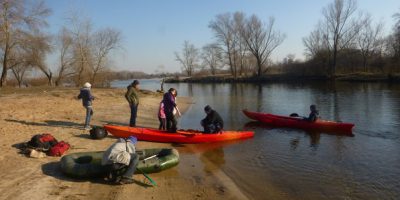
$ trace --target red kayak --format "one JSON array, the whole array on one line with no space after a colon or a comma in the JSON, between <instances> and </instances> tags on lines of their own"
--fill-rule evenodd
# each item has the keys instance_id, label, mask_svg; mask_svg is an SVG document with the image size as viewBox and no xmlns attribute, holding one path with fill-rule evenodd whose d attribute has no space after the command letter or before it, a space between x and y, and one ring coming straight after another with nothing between
<instances>
[{"instance_id":1,"label":"red kayak","mask_svg":"<svg viewBox=\"0 0 400 200\"><path fill-rule=\"evenodd\" d=\"M178 143L199 143L218 142L232 140L243 139L250 138L254 136L254 131L223 131L222 133L212 134L203 134L202 132L194 130L178 130L177 133L171 133L152 128L138 127L119 126L109 125L104 125L104 127L108 132L117 137L125 138L129 136L135 136L139 140L150 141L155 142Z\"/></svg>"},{"instance_id":2,"label":"red kayak","mask_svg":"<svg viewBox=\"0 0 400 200\"><path fill-rule=\"evenodd\" d=\"M317 131L333 133L340 133L348 135L352 135L352 129L355 124L322 120L318 119L318 120L314 122L310 122L298 117L291 117L275 115L266 113L252 112L246 110L242 110L244 114L251 119L259 121L273 126L282 127L296 128L314 131Z\"/></svg>"}]
</instances>

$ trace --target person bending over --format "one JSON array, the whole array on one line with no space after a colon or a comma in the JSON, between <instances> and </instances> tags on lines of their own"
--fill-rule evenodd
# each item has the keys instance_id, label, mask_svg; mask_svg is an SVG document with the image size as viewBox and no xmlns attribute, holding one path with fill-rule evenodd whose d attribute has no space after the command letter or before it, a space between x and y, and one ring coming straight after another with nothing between
<instances>
[{"instance_id":1,"label":"person bending over","mask_svg":"<svg viewBox=\"0 0 400 200\"><path fill-rule=\"evenodd\" d=\"M207 115L202 121L201 119L201 125L202 125L204 129L204 133L218 133L222 131L224 123L220 115L208 105L206 106L205 106L204 110Z\"/></svg>"},{"instance_id":2,"label":"person bending over","mask_svg":"<svg viewBox=\"0 0 400 200\"><path fill-rule=\"evenodd\" d=\"M109 147L103 155L102 161L102 165L108 166L110 172L108 178L116 183L123 184L130 184L135 182L132 177L136 169L136 167L139 161L139 157L136 153L135 145L137 141L137 137L130 136L124 139L120 138L113 144Z\"/></svg>"}]
</instances>

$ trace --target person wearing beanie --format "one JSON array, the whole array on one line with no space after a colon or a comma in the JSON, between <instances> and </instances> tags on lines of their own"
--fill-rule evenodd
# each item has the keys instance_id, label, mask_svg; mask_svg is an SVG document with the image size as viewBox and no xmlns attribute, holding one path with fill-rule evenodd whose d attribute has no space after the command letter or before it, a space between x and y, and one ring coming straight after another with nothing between
<instances>
[{"instance_id":1,"label":"person wearing beanie","mask_svg":"<svg viewBox=\"0 0 400 200\"><path fill-rule=\"evenodd\" d=\"M127 93L126 91L125 97L129 104L131 110L131 114L129 126L131 127L135 127L136 125L136 120L139 102L139 94L138 96L139 90L139 82L138 80L134 80L127 88Z\"/></svg>"},{"instance_id":2,"label":"person wearing beanie","mask_svg":"<svg viewBox=\"0 0 400 200\"><path fill-rule=\"evenodd\" d=\"M202 125L204 129L204 133L218 133L222 131L224 124L223 120L219 114L208 105L206 106L205 106L204 110L207 115L202 121L201 119L201 125Z\"/></svg>"},{"instance_id":3,"label":"person wearing beanie","mask_svg":"<svg viewBox=\"0 0 400 200\"><path fill-rule=\"evenodd\" d=\"M136 152L135 144L137 143L137 138L133 136L128 136L130 137L124 139L120 138L105 151L102 158L102 165L106 166L109 170L109 174L107 178L111 181L116 183L123 184L129 184L134 183L133 176L139 161L139 157Z\"/></svg>"},{"instance_id":4,"label":"person wearing beanie","mask_svg":"<svg viewBox=\"0 0 400 200\"><path fill-rule=\"evenodd\" d=\"M80 99L82 99L82 103L86 110L86 115L84 128L86 129L90 129L90 123L91 117L93 114L92 102L95 98L95 97L91 95L91 84L87 82L86 82L80 90L80 93L77 98Z\"/></svg>"}]
</instances>

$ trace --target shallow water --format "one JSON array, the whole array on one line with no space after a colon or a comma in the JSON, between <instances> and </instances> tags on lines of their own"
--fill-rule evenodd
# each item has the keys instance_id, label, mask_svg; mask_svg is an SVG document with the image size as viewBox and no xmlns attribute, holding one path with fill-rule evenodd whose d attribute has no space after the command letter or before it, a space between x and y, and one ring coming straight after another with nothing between
<instances>
[{"instance_id":1,"label":"shallow water","mask_svg":"<svg viewBox=\"0 0 400 200\"><path fill-rule=\"evenodd\" d=\"M219 112L225 121L225 129L255 129L255 138L246 140L220 144L187 145L187 149L199 149L200 161L205 157L214 164L204 169L205 171L222 170L252 199L398 199L400 195L400 133L400 85L392 85L384 83L339 83L311 82L294 84L272 83L260 85L250 84L166 84L164 88L175 87L180 95L193 97L195 102L189 110L179 121L179 128L195 128L200 129L199 121L204 117L203 107L208 104ZM303 115L308 115L310 104L317 104L321 118L354 123L354 137L340 136L321 133L310 133L300 130L281 128L273 128L257 123L251 123L240 111L245 108L256 111L287 115L294 112ZM159 80L153 80L143 84L141 88L154 90L159 88ZM184 151L185 146L179 149Z\"/></svg>"}]
</instances>

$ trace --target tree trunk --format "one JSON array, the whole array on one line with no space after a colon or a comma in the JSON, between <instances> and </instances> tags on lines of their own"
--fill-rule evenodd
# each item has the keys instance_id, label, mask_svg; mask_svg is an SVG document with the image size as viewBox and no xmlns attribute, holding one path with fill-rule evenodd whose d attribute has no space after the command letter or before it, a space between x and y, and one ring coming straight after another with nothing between
<instances>
[{"instance_id":1,"label":"tree trunk","mask_svg":"<svg viewBox=\"0 0 400 200\"><path fill-rule=\"evenodd\" d=\"M333 57L331 69L331 78L334 78L336 73L336 63L337 55L337 51L336 46L333 53Z\"/></svg>"},{"instance_id":2,"label":"tree trunk","mask_svg":"<svg viewBox=\"0 0 400 200\"><path fill-rule=\"evenodd\" d=\"M8 42L6 42L6 43L3 59L3 69L0 81L0 87L6 86L6 83L7 79L6 81L7 76L8 64L7 60L8 58Z\"/></svg>"},{"instance_id":3,"label":"tree trunk","mask_svg":"<svg viewBox=\"0 0 400 200\"><path fill-rule=\"evenodd\" d=\"M258 56L256 57L257 61L257 66L258 70L257 75L259 78L262 74L262 67L261 60Z\"/></svg>"}]
</instances>

